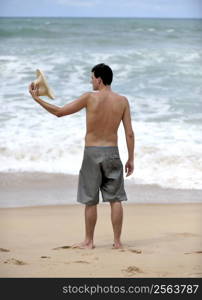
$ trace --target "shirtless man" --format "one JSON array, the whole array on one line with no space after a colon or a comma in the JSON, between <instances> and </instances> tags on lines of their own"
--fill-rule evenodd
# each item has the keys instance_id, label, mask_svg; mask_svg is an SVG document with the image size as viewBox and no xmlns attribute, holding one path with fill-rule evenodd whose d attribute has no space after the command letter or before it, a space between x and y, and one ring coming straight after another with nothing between
<instances>
[{"instance_id":1,"label":"shirtless man","mask_svg":"<svg viewBox=\"0 0 202 300\"><path fill-rule=\"evenodd\" d=\"M116 250L122 247L121 238L121 234L123 218L123 212L122 201L127 200L127 198L124 187L123 170L123 166L119 155L117 134L119 126L122 120L124 127L128 152L128 159L125 165L126 176L132 175L134 168L134 149L135 139L131 121L130 109L128 99L112 91L111 84L113 77L113 73L110 67L104 64L98 64L92 68L91 82L93 87L94 92L89 92L85 93L75 100L61 107L56 106L48 103L39 98L38 93L38 87L32 83L29 87L29 91L35 101L48 111L58 117L62 117L79 111L86 107L86 129L85 144L83 160L79 175L79 180L77 196L77 201L81 203L85 204L85 238L83 242L75 245L73 247L86 248L94 248L93 237L94 239L94 231L97 219L97 205L99 202L99 190L101 191L104 202L110 202L111 208L111 219L114 235L114 242L113 246Z\"/></svg>"}]
</instances>

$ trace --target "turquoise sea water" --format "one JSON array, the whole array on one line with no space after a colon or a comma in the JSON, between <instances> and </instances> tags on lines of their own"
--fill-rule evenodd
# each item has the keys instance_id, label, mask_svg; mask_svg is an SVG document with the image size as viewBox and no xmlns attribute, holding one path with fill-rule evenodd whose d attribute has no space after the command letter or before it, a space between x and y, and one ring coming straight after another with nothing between
<instances>
[{"instance_id":1,"label":"turquoise sea water","mask_svg":"<svg viewBox=\"0 0 202 300\"><path fill-rule=\"evenodd\" d=\"M35 71L38 67L43 70L56 95L56 100L43 99L57 105L62 105L75 99L83 93L91 90L90 79L91 68L96 64L102 62L110 65L114 72L113 89L127 97L130 103L133 125L136 136L136 167L135 172L129 179L141 184L157 184L164 187L198 189L202 188L202 35L202 20L163 19L95 18L0 18L0 106L0 171L20 172L25 171L45 171L43 172L78 174L82 159L85 133L85 109L73 115L62 118L57 118L47 112L34 102L27 91L28 84L35 79ZM119 130L119 144L120 152L123 163L127 161L127 150L122 125Z\"/></svg>"}]
</instances>

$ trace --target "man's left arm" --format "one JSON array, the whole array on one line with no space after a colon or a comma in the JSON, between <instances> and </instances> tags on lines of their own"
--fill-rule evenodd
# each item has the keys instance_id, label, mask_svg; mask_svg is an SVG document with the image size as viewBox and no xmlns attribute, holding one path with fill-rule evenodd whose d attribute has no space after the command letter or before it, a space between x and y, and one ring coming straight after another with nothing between
<instances>
[{"instance_id":1,"label":"man's left arm","mask_svg":"<svg viewBox=\"0 0 202 300\"><path fill-rule=\"evenodd\" d=\"M62 107L56 106L46 102L39 98L38 93L38 86L34 86L32 83L29 87L29 91L35 101L38 103L45 109L52 114L53 114L58 117L61 117L67 115L72 114L78 111L87 106L87 100L89 96L89 93L86 93L82 95L77 99L67 104Z\"/></svg>"}]
</instances>

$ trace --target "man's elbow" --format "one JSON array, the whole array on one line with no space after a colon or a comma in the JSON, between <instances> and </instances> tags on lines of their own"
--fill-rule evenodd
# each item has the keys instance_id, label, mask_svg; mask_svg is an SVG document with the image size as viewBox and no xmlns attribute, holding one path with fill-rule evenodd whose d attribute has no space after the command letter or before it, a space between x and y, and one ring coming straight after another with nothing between
<instances>
[{"instance_id":1,"label":"man's elbow","mask_svg":"<svg viewBox=\"0 0 202 300\"><path fill-rule=\"evenodd\" d=\"M132 131L130 131L126 133L126 136L130 138L134 138L134 132Z\"/></svg>"},{"instance_id":2,"label":"man's elbow","mask_svg":"<svg viewBox=\"0 0 202 300\"><path fill-rule=\"evenodd\" d=\"M61 109L59 109L57 110L55 115L57 116L55 117L62 117L63 115Z\"/></svg>"}]
</instances>

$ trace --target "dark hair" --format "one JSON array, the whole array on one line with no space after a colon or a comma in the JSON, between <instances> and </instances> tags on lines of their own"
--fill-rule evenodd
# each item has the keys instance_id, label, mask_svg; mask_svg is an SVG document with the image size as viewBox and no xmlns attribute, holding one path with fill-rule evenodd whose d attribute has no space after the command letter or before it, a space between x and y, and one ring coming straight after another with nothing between
<instances>
[{"instance_id":1,"label":"dark hair","mask_svg":"<svg viewBox=\"0 0 202 300\"><path fill-rule=\"evenodd\" d=\"M95 77L98 78L99 76L102 80L104 85L110 85L112 81L113 77L113 73L110 67L109 66L104 64L105 63L101 63L96 65L92 68L91 72L93 72Z\"/></svg>"}]
</instances>

